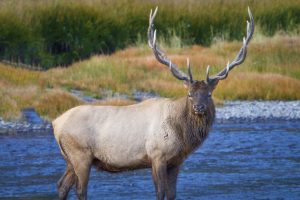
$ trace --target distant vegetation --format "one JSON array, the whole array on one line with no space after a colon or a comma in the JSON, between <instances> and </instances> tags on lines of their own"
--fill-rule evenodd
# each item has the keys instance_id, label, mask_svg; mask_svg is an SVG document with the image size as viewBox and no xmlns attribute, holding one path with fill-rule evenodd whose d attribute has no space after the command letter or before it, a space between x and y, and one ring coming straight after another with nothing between
<instances>
[{"instance_id":1,"label":"distant vegetation","mask_svg":"<svg viewBox=\"0 0 300 200\"><path fill-rule=\"evenodd\" d=\"M251 6L257 26L264 35L273 36L277 31L292 32L299 32L300 20L300 5L299 0L247 0L243 1L239 0L170 0L152 1L130 0L76 0L71 2L66 0L51 0L47 1L41 0L2 0L0 4L0 60L37 66L46 69L60 65L65 66L93 55L102 53L109 54L138 42L145 43L149 11L157 5L160 11L156 20L156 26L162 39L168 43L175 43L179 46L197 44L208 46L216 39L227 40L241 40L244 33L247 16L247 6Z\"/></svg>"},{"instance_id":2,"label":"distant vegetation","mask_svg":"<svg viewBox=\"0 0 300 200\"><path fill-rule=\"evenodd\" d=\"M186 57L190 57L193 73L196 79L204 79L206 65L211 65L212 74L223 68L227 62L235 57L242 43L242 38L246 32L247 8L249 4L255 18L256 28L253 39L250 43L247 59L244 64L233 70L225 81L221 81L214 94L215 100L300 100L300 5L299 0L213 0L170 0L152 1L130 0L75 0L71 2L66 0L2 0L0 4L0 61L5 61L0 64L0 117L6 119L17 119L22 108L33 107L44 117L52 119L71 107L85 103L70 92L74 89L80 91L87 95L100 99L107 98L107 91L129 95L128 100L110 99L96 103L104 105L125 105L135 103L131 97L134 91L153 92L163 97L180 97L186 94L183 84L172 76L168 69L157 62L147 46L146 34L150 9L159 6L159 12L155 23L158 30L159 40L171 59L180 66L182 70L186 70ZM27 67L39 67L48 71L38 71L21 68L15 68L4 62Z\"/></svg>"},{"instance_id":3,"label":"distant vegetation","mask_svg":"<svg viewBox=\"0 0 300 200\"><path fill-rule=\"evenodd\" d=\"M67 68L58 67L47 71L34 71L26 69L12 67L8 65L0 64L0 117L7 119L17 119L22 108L33 107L44 117L50 119L54 118L66 110L77 105L85 103L70 93L75 89L81 91L86 95L104 100L107 96L107 91L116 92L129 95L129 100L123 100L109 99L98 103L103 104L125 105L135 103L130 97L136 91L153 92L163 97L181 97L187 94L182 82L174 78L166 66L159 64L155 59L150 49L145 44L119 51L110 55L99 55L73 64ZM265 37L256 31L254 37L249 46L248 56L243 64L231 71L227 79L220 83L213 95L215 99L220 100L300 100L300 36L276 35L272 37ZM172 61L178 64L182 70L186 72L186 58L190 57L194 79L204 79L206 66L211 65L211 74L223 69L228 60L233 60L242 44L241 41L228 42L224 41L219 41L208 47L196 45L180 48L164 48Z\"/></svg>"}]
</instances>

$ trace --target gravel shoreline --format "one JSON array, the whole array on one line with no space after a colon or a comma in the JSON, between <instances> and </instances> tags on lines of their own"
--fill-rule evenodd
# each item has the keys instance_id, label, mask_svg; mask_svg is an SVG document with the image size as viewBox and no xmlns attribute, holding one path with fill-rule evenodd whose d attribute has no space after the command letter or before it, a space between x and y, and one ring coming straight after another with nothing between
<instances>
[{"instance_id":1,"label":"gravel shoreline","mask_svg":"<svg viewBox=\"0 0 300 200\"><path fill-rule=\"evenodd\" d=\"M255 121L278 120L291 121L300 120L300 101L226 101L222 107L216 107L216 119L218 122L235 121ZM38 132L42 133L46 132L47 133L52 131L52 127L50 122L41 119L38 123L34 122L30 122L30 120L26 119L22 121L14 122L9 122L5 121L0 118L0 134L8 134L27 133L31 133Z\"/></svg>"},{"instance_id":2,"label":"gravel shoreline","mask_svg":"<svg viewBox=\"0 0 300 200\"><path fill-rule=\"evenodd\" d=\"M216 116L217 120L231 120L231 119L235 120L244 119L252 121L254 120L258 121L263 120L287 120L285 121L294 120L300 120L300 101L228 101L224 103L224 106L217 108L216 112Z\"/></svg>"}]
</instances>

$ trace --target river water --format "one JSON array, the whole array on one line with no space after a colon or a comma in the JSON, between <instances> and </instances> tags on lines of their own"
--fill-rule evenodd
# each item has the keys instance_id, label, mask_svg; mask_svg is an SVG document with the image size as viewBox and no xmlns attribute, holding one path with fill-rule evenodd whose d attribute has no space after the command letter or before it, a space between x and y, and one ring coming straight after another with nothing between
<instances>
[{"instance_id":1,"label":"river water","mask_svg":"<svg viewBox=\"0 0 300 200\"><path fill-rule=\"evenodd\" d=\"M244 117L223 119L219 117L216 121L209 136L202 146L187 159L182 166L178 181L178 199L300 199L300 119L274 118L263 117L254 118ZM59 151L51 131L10 135L0 135L0 199L57 199L56 188L56 182L65 170L65 163ZM99 172L93 169L91 173L87 196L91 199L129 199L155 199L155 194L150 169L111 174L104 172ZM76 199L72 190L69 199Z\"/></svg>"}]
</instances>

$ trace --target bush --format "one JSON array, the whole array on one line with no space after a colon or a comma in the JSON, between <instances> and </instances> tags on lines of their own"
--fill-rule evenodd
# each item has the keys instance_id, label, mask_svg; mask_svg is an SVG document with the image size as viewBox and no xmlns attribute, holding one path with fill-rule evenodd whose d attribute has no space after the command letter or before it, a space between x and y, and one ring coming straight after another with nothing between
<instances>
[{"instance_id":1,"label":"bush","mask_svg":"<svg viewBox=\"0 0 300 200\"><path fill-rule=\"evenodd\" d=\"M176 1L167 0L158 2L133 0L115 0L111 1L103 0L89 0L85 1L79 0L73 1L71 5L68 1L20 1L17 8L7 0L2 3L0 10L0 59L23 63L35 66L39 66L45 69L61 65L65 66L95 54L103 53L107 54L135 43L138 38L146 44L147 36L148 16L150 9L158 5L160 10L155 24L160 36L166 40L175 34L186 44L195 44L210 45L215 37L227 40L240 40L244 33L247 16L246 12L247 5L251 7L256 21L261 27L264 34L272 35L279 30L292 31L299 29L300 21L300 5L298 0L287 0L283 2L278 0L267 0L263 1L255 0L250 1L230 0L222 0L210 1L206 0L196 1L186 1L182 0Z\"/></svg>"}]
</instances>

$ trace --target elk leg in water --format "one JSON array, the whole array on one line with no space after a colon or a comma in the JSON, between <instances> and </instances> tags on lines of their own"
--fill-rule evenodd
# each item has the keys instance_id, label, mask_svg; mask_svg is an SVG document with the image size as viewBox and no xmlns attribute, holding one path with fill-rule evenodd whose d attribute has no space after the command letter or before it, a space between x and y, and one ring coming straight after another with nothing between
<instances>
[{"instance_id":1,"label":"elk leg in water","mask_svg":"<svg viewBox=\"0 0 300 200\"><path fill-rule=\"evenodd\" d=\"M84 147L77 141L72 137L61 137L61 145L60 146L65 156L64 156L67 163L70 162L69 166L72 166L72 169L75 175L76 185L76 191L77 197L79 200L83 200L87 199L87 188L89 177L90 171L92 164L93 157L91 152L89 148Z\"/></svg>"},{"instance_id":2,"label":"elk leg in water","mask_svg":"<svg viewBox=\"0 0 300 200\"><path fill-rule=\"evenodd\" d=\"M87 188L89 177L92 161L91 156L87 156L86 153L85 153L78 151L77 156L76 158L72 159L72 162L74 167L74 171L76 175L77 178L76 183L76 191L77 197L79 200L83 200L87 199Z\"/></svg>"},{"instance_id":3,"label":"elk leg in water","mask_svg":"<svg viewBox=\"0 0 300 200\"><path fill-rule=\"evenodd\" d=\"M170 200L174 200L176 197L176 189L177 177L179 172L180 166L172 166L167 169L167 199Z\"/></svg>"},{"instance_id":4,"label":"elk leg in water","mask_svg":"<svg viewBox=\"0 0 300 200\"><path fill-rule=\"evenodd\" d=\"M167 171L166 162L159 160L157 160L152 162L152 171L153 181L155 185L157 197L157 200L163 200L165 196L166 190Z\"/></svg>"}]
</instances>

